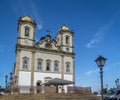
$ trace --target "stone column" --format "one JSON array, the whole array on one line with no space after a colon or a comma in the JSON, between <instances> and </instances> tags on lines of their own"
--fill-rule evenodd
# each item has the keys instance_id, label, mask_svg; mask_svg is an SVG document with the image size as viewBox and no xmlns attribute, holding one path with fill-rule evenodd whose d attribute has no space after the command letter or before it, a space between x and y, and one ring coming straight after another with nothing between
<instances>
[{"instance_id":1,"label":"stone column","mask_svg":"<svg viewBox=\"0 0 120 100\"><path fill-rule=\"evenodd\" d=\"M36 52L32 51L32 55L31 64L31 92L33 92L34 80L34 67L35 63L34 65L35 59L35 53Z\"/></svg>"},{"instance_id":2,"label":"stone column","mask_svg":"<svg viewBox=\"0 0 120 100\"><path fill-rule=\"evenodd\" d=\"M74 35L72 35L72 53L74 53Z\"/></svg>"},{"instance_id":3,"label":"stone column","mask_svg":"<svg viewBox=\"0 0 120 100\"><path fill-rule=\"evenodd\" d=\"M64 55L61 55L61 79L64 79ZM61 90L65 89L64 88L64 86L62 84Z\"/></svg>"},{"instance_id":4,"label":"stone column","mask_svg":"<svg viewBox=\"0 0 120 100\"><path fill-rule=\"evenodd\" d=\"M59 34L61 35L61 39L60 50L63 51L63 33Z\"/></svg>"},{"instance_id":5,"label":"stone column","mask_svg":"<svg viewBox=\"0 0 120 100\"><path fill-rule=\"evenodd\" d=\"M73 79L72 79L75 83L75 64L74 57L72 57L72 61L73 65L72 64L73 69L72 67L73 70L72 73ZM75 85L75 84L74 83L74 85Z\"/></svg>"},{"instance_id":6,"label":"stone column","mask_svg":"<svg viewBox=\"0 0 120 100\"><path fill-rule=\"evenodd\" d=\"M61 78L64 79L64 55L61 55Z\"/></svg>"},{"instance_id":7,"label":"stone column","mask_svg":"<svg viewBox=\"0 0 120 100\"><path fill-rule=\"evenodd\" d=\"M16 86L18 86L19 76L20 64L20 51L22 50L18 49L16 52L16 60L15 69L15 73L14 71L15 76L17 76Z\"/></svg>"}]
</instances>

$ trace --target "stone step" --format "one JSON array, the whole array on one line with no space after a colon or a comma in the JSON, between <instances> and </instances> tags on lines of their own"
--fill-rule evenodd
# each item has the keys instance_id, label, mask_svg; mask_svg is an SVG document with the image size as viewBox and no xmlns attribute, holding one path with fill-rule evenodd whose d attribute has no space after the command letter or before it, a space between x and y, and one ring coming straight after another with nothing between
<instances>
[{"instance_id":1,"label":"stone step","mask_svg":"<svg viewBox=\"0 0 120 100\"><path fill-rule=\"evenodd\" d=\"M0 97L0 100L99 100L101 99L96 96L91 94L68 94L64 93L66 94L17 94L5 95Z\"/></svg>"}]
</instances>

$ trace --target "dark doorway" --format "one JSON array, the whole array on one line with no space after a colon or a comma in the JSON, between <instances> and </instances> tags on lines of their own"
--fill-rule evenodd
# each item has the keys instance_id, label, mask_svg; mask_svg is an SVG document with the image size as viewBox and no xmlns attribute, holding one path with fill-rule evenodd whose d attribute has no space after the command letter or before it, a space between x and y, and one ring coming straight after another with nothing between
<instances>
[{"instance_id":1,"label":"dark doorway","mask_svg":"<svg viewBox=\"0 0 120 100\"><path fill-rule=\"evenodd\" d=\"M37 93L41 93L41 85L42 81L40 80L38 80L36 86L37 84Z\"/></svg>"}]
</instances>

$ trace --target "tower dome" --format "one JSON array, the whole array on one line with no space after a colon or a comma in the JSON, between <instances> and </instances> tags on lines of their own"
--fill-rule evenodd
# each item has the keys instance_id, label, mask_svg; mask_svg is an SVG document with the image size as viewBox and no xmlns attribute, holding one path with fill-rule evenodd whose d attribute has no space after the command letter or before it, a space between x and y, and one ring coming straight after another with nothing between
<instances>
[{"instance_id":1,"label":"tower dome","mask_svg":"<svg viewBox=\"0 0 120 100\"><path fill-rule=\"evenodd\" d=\"M20 19L23 21L27 21L32 22L32 19L30 17L26 16Z\"/></svg>"},{"instance_id":2,"label":"tower dome","mask_svg":"<svg viewBox=\"0 0 120 100\"><path fill-rule=\"evenodd\" d=\"M65 31L69 31L69 28L68 27L63 25L60 29L60 30Z\"/></svg>"}]
</instances>

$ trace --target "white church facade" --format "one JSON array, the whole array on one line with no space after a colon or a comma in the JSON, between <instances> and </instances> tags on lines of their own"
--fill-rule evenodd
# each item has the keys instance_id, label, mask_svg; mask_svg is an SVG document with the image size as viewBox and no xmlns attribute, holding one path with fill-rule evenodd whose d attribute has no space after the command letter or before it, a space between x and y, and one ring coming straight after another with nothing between
<instances>
[{"instance_id":1,"label":"white church facade","mask_svg":"<svg viewBox=\"0 0 120 100\"><path fill-rule=\"evenodd\" d=\"M75 74L74 67L75 69L74 62L74 45L73 41L74 37L74 32L69 29L68 27L64 26L60 27L60 28L57 33L55 38L53 40L50 35L46 35L45 37L41 37L39 41L35 42L35 36L36 22L31 19L30 17L26 16L24 17L19 19L18 22L18 35L16 47L16 60L14 70L14 75L18 77L16 84L16 86L28 86L33 87L46 82L52 79L57 78L58 78L71 81L75 81ZM63 87L66 93L67 91L67 86L63 86ZM30 92L29 90L26 92ZM74 84L71 85L74 86Z\"/></svg>"}]
</instances>

